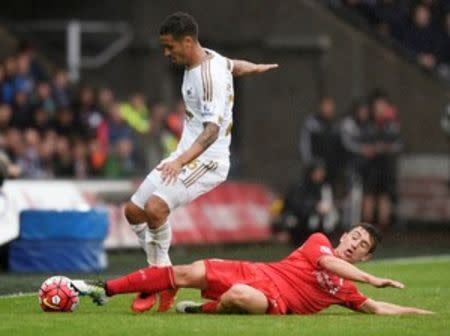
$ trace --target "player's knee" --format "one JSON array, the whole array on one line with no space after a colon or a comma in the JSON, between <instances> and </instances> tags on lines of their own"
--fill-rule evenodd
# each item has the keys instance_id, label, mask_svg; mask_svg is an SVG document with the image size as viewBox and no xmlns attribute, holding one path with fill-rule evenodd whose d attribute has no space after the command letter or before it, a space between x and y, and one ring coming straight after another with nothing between
<instances>
[{"instance_id":1,"label":"player's knee","mask_svg":"<svg viewBox=\"0 0 450 336\"><path fill-rule=\"evenodd\" d=\"M191 273L192 271L192 265L182 265L180 266L176 266L173 268L175 284L178 287L187 287L190 285L192 277Z\"/></svg>"},{"instance_id":2,"label":"player's knee","mask_svg":"<svg viewBox=\"0 0 450 336\"><path fill-rule=\"evenodd\" d=\"M227 301L232 304L238 307L241 307L247 305L247 304L251 298L251 296L249 295L245 285L237 284L231 287L227 293Z\"/></svg>"},{"instance_id":3,"label":"player's knee","mask_svg":"<svg viewBox=\"0 0 450 336\"><path fill-rule=\"evenodd\" d=\"M170 212L170 211L166 203L159 198L151 197L147 202L145 206L145 212L148 219L148 223L151 228L156 228L162 225L166 220Z\"/></svg>"},{"instance_id":4,"label":"player's knee","mask_svg":"<svg viewBox=\"0 0 450 336\"><path fill-rule=\"evenodd\" d=\"M147 217L145 211L144 211L137 206L131 202L128 202L125 206L124 210L124 214L129 224L133 225L135 224L139 224L147 222Z\"/></svg>"},{"instance_id":5,"label":"player's knee","mask_svg":"<svg viewBox=\"0 0 450 336\"><path fill-rule=\"evenodd\" d=\"M198 261L188 265L176 266L173 268L174 274L175 283L177 287L195 287L201 288L204 281L205 275L205 271L203 261Z\"/></svg>"}]
</instances>

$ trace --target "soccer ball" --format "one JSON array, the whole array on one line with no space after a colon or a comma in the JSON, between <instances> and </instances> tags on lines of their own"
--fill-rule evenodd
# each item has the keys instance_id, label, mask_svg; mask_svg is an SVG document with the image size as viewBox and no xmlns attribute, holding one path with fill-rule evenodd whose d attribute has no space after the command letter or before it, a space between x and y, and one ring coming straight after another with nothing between
<instances>
[{"instance_id":1,"label":"soccer ball","mask_svg":"<svg viewBox=\"0 0 450 336\"><path fill-rule=\"evenodd\" d=\"M77 291L72 287L70 279L64 276L54 276L44 281L39 290L39 294L38 296L41 309L46 312L71 312L75 310L79 303L79 296Z\"/></svg>"}]
</instances>

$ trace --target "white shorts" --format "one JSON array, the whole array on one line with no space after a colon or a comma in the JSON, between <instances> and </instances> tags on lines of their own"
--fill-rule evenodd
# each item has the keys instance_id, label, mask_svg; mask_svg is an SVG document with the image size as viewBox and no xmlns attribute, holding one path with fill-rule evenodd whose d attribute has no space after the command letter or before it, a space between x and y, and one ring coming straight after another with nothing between
<instances>
[{"instance_id":1,"label":"white shorts","mask_svg":"<svg viewBox=\"0 0 450 336\"><path fill-rule=\"evenodd\" d=\"M213 160L198 158L183 168L176 181L168 185L163 182L160 174L161 172L155 168L148 175L130 199L133 203L143 210L147 201L153 195L157 196L164 200L171 211L180 206L189 203L201 195L211 190L226 180L229 169L229 160ZM168 158L160 163L172 160L177 156L173 154Z\"/></svg>"}]
</instances>

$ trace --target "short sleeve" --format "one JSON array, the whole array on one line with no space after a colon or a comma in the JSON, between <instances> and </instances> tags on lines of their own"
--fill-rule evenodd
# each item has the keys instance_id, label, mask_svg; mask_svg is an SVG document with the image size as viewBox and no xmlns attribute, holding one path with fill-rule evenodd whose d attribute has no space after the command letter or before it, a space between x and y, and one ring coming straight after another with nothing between
<instances>
[{"instance_id":1,"label":"short sleeve","mask_svg":"<svg viewBox=\"0 0 450 336\"><path fill-rule=\"evenodd\" d=\"M210 59L201 64L201 92L200 121L203 123L211 122L221 126L224 114L226 110L226 84L225 71L221 67L221 65Z\"/></svg>"},{"instance_id":2,"label":"short sleeve","mask_svg":"<svg viewBox=\"0 0 450 336\"><path fill-rule=\"evenodd\" d=\"M315 233L309 237L305 243L301 246L301 252L304 256L314 267L318 267L318 262L320 258L325 255L334 255L332 246L328 238L324 234L320 233Z\"/></svg>"},{"instance_id":3,"label":"short sleeve","mask_svg":"<svg viewBox=\"0 0 450 336\"><path fill-rule=\"evenodd\" d=\"M368 298L362 294L352 282L344 279L344 284L341 288L336 295L338 299L341 299L340 305L355 311L359 311L362 305L366 302Z\"/></svg>"}]
</instances>

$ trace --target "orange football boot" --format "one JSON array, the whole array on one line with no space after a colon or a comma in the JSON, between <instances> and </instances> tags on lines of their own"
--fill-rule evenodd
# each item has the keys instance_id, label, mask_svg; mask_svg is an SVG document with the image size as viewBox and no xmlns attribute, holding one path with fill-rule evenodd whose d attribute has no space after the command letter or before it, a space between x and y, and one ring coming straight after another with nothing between
<instances>
[{"instance_id":1,"label":"orange football boot","mask_svg":"<svg viewBox=\"0 0 450 336\"><path fill-rule=\"evenodd\" d=\"M159 293L159 303L158 312L165 312L171 309L174 304L178 290L178 288L174 288L176 289L169 289Z\"/></svg>"},{"instance_id":2,"label":"orange football boot","mask_svg":"<svg viewBox=\"0 0 450 336\"><path fill-rule=\"evenodd\" d=\"M132 303L131 308L134 312L138 313L142 313L152 309L156 302L156 294L139 293Z\"/></svg>"}]
</instances>

